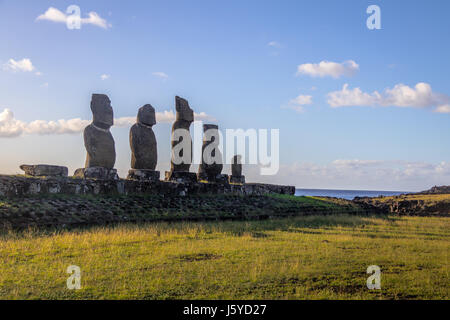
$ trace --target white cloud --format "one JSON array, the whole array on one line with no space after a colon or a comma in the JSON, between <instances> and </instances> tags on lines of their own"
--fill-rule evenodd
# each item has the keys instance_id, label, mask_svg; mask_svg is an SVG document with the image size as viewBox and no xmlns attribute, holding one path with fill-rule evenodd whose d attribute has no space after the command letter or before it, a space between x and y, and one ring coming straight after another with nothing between
<instances>
[{"instance_id":1,"label":"white cloud","mask_svg":"<svg viewBox=\"0 0 450 320\"><path fill-rule=\"evenodd\" d=\"M348 89L348 84L344 84L344 85L341 91L336 91L328 93L328 103L331 107L352 106L370 106L374 105L379 101L381 97L379 93L375 91L374 93L370 94L362 92L360 88Z\"/></svg>"},{"instance_id":2,"label":"white cloud","mask_svg":"<svg viewBox=\"0 0 450 320\"><path fill-rule=\"evenodd\" d=\"M160 78L164 80L167 80L169 77L166 73L162 72L153 72L152 75L153 75Z\"/></svg>"},{"instance_id":3,"label":"white cloud","mask_svg":"<svg viewBox=\"0 0 450 320\"><path fill-rule=\"evenodd\" d=\"M252 179L264 183L277 183L294 185L300 188L352 189L369 190L387 190L418 191L427 189L435 185L447 185L450 178L450 162L444 161L437 163L418 162L401 160L375 160L353 159L338 159L325 164L320 164L308 162L297 162L289 164L282 164L277 175L273 176L260 176L258 166L254 166L245 168L248 180Z\"/></svg>"},{"instance_id":4,"label":"white cloud","mask_svg":"<svg viewBox=\"0 0 450 320\"><path fill-rule=\"evenodd\" d=\"M296 111L300 113L304 111L304 107L303 106L312 104L312 96L310 95L300 95L295 98L290 100L287 107Z\"/></svg>"},{"instance_id":5,"label":"white cloud","mask_svg":"<svg viewBox=\"0 0 450 320\"><path fill-rule=\"evenodd\" d=\"M434 111L438 113L450 113L450 104L445 104L447 105L442 105L437 107Z\"/></svg>"},{"instance_id":6,"label":"white cloud","mask_svg":"<svg viewBox=\"0 0 450 320\"><path fill-rule=\"evenodd\" d=\"M112 26L112 25L102 18L95 12L89 12L88 14L88 18L82 18L81 21L82 24L91 24L106 29Z\"/></svg>"},{"instance_id":7,"label":"white cloud","mask_svg":"<svg viewBox=\"0 0 450 320\"><path fill-rule=\"evenodd\" d=\"M11 110L9 109L4 109L0 114L0 137L15 137L21 135L23 132L23 122L16 120Z\"/></svg>"},{"instance_id":8,"label":"white cloud","mask_svg":"<svg viewBox=\"0 0 450 320\"><path fill-rule=\"evenodd\" d=\"M310 95L300 95L290 101L290 103L298 105L305 105L312 104L312 96Z\"/></svg>"},{"instance_id":9,"label":"white cloud","mask_svg":"<svg viewBox=\"0 0 450 320\"><path fill-rule=\"evenodd\" d=\"M66 23L67 19L67 18L66 14L55 8L51 7L49 7L45 13L38 16L36 20L46 20L55 22Z\"/></svg>"},{"instance_id":10,"label":"white cloud","mask_svg":"<svg viewBox=\"0 0 450 320\"><path fill-rule=\"evenodd\" d=\"M36 120L28 123L20 120L15 119L13 112L9 109L5 109L0 114L0 138L5 138L21 136L23 134L31 134L48 135L53 134L57 135L62 134L73 134L82 132L87 125L91 123L91 120L84 120L79 118L69 119L70 120L61 119L56 121ZM172 111L164 111L160 112L156 112L156 119L158 123L172 123L175 119L175 113ZM130 117L122 117L114 119L114 127L125 127L133 125L136 121L136 116ZM215 119L203 112L199 113L194 113L195 120L215 121Z\"/></svg>"},{"instance_id":11,"label":"white cloud","mask_svg":"<svg viewBox=\"0 0 450 320\"><path fill-rule=\"evenodd\" d=\"M430 85L422 82L415 85L415 88L412 88L406 85L400 84L395 85L393 89L386 89L385 94L381 103L382 105L389 106L390 105L402 107L426 107L434 104L437 102L437 98L433 92Z\"/></svg>"},{"instance_id":12,"label":"white cloud","mask_svg":"<svg viewBox=\"0 0 450 320\"><path fill-rule=\"evenodd\" d=\"M337 159L332 162L332 164L338 167L350 167L352 168L364 166L375 166L379 165L383 163L383 161L377 160L363 160L355 159L349 160Z\"/></svg>"},{"instance_id":13,"label":"white cloud","mask_svg":"<svg viewBox=\"0 0 450 320\"><path fill-rule=\"evenodd\" d=\"M267 44L269 47L277 48L280 48L281 46L282 45L278 42L276 41L272 41Z\"/></svg>"},{"instance_id":14,"label":"white cloud","mask_svg":"<svg viewBox=\"0 0 450 320\"><path fill-rule=\"evenodd\" d=\"M72 134L81 132L91 121L89 120L83 120L78 118L66 120L62 119L55 121L36 120L29 123L23 123L24 127L24 132L22 133L31 134L47 135L52 134Z\"/></svg>"},{"instance_id":15,"label":"white cloud","mask_svg":"<svg viewBox=\"0 0 450 320\"><path fill-rule=\"evenodd\" d=\"M341 63L339 63L328 61L322 61L317 64L310 63L302 64L297 67L297 75L308 75L314 77L321 77L330 76L334 78L338 78L342 76L351 76L355 74L359 70L359 66L354 60L349 60Z\"/></svg>"},{"instance_id":16,"label":"white cloud","mask_svg":"<svg viewBox=\"0 0 450 320\"><path fill-rule=\"evenodd\" d=\"M175 121L176 117L175 113L172 111L166 111L168 110L160 112L156 112L156 119L157 123L171 123ZM135 116L133 117L123 117L114 119L114 126L119 127L125 127L133 125L136 121L136 117ZM198 120L207 121L215 121L216 119L208 115L204 112L196 113L194 111L194 118L197 122Z\"/></svg>"},{"instance_id":17,"label":"white cloud","mask_svg":"<svg viewBox=\"0 0 450 320\"><path fill-rule=\"evenodd\" d=\"M356 106L393 106L398 107L435 108L435 112L445 113L449 112L450 97L445 95L433 92L429 84L421 82L416 84L414 88L408 86L403 84L397 84L392 89L388 88L382 93L375 91L371 93L364 92L359 88L349 89L348 84L344 84L342 90L328 93L328 103L331 107Z\"/></svg>"},{"instance_id":18,"label":"white cloud","mask_svg":"<svg viewBox=\"0 0 450 320\"><path fill-rule=\"evenodd\" d=\"M49 86L48 82L46 82L42 84L41 87L46 88L48 88L48 84Z\"/></svg>"},{"instance_id":19,"label":"white cloud","mask_svg":"<svg viewBox=\"0 0 450 320\"><path fill-rule=\"evenodd\" d=\"M110 78L110 75L106 74L103 74L100 76L101 80L106 80Z\"/></svg>"},{"instance_id":20,"label":"white cloud","mask_svg":"<svg viewBox=\"0 0 450 320\"><path fill-rule=\"evenodd\" d=\"M194 111L194 117L195 121L216 121L218 120L209 115L204 112L196 113ZM168 121L166 122L171 122L175 120L175 115L173 115L173 120Z\"/></svg>"},{"instance_id":21,"label":"white cloud","mask_svg":"<svg viewBox=\"0 0 450 320\"><path fill-rule=\"evenodd\" d=\"M30 59L26 58L17 61L11 58L11 59L7 60L9 61L2 66L6 70L15 72L19 71L26 72L31 72L36 69L35 68L32 63Z\"/></svg>"},{"instance_id":22,"label":"white cloud","mask_svg":"<svg viewBox=\"0 0 450 320\"><path fill-rule=\"evenodd\" d=\"M45 13L38 16L35 20L45 20L54 22L59 23L67 23L68 16L64 13L57 9L53 7L49 7ZM81 24L89 24L100 27L104 29L109 29L112 25L109 23L95 12L89 12L88 17L80 19Z\"/></svg>"}]
</instances>

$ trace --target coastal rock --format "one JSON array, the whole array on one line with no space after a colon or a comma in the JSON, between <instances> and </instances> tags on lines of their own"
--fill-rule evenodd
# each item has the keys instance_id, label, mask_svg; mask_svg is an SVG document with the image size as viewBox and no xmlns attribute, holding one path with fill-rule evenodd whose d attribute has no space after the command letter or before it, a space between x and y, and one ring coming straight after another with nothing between
<instances>
[{"instance_id":1,"label":"coastal rock","mask_svg":"<svg viewBox=\"0 0 450 320\"><path fill-rule=\"evenodd\" d=\"M157 143L155 135L151 127L156 123L155 112L154 108L149 103L140 108L138 112L137 121L138 122L131 127L129 138L132 155L131 156L131 169L153 170L156 168L157 160ZM159 172L158 177L159 179Z\"/></svg>"},{"instance_id":2,"label":"coastal rock","mask_svg":"<svg viewBox=\"0 0 450 320\"><path fill-rule=\"evenodd\" d=\"M20 166L20 169L24 170L26 175L35 176L56 176L67 177L68 175L68 168L64 166L48 165L44 164L32 165L25 165L25 164Z\"/></svg>"},{"instance_id":3,"label":"coastal rock","mask_svg":"<svg viewBox=\"0 0 450 320\"><path fill-rule=\"evenodd\" d=\"M450 194L450 186L434 186L428 190L417 193L418 194Z\"/></svg>"}]
</instances>

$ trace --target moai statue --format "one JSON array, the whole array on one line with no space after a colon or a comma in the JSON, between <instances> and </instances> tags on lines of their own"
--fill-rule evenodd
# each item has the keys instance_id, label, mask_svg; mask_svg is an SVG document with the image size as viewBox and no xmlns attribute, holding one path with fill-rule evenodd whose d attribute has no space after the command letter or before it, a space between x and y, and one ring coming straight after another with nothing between
<instances>
[{"instance_id":1,"label":"moai statue","mask_svg":"<svg viewBox=\"0 0 450 320\"><path fill-rule=\"evenodd\" d=\"M198 180L202 180L210 182L228 183L228 176L221 173L223 167L223 163L222 154L218 148L219 144L219 133L218 126L213 124L204 124L203 127L204 134L203 138L202 151L202 161L199 167L198 174L197 173Z\"/></svg>"},{"instance_id":2,"label":"moai statue","mask_svg":"<svg viewBox=\"0 0 450 320\"><path fill-rule=\"evenodd\" d=\"M231 183L238 184L244 184L245 182L245 176L242 175L242 167L241 158L243 158L239 155L235 155L232 159L232 164L231 168L232 174L229 178L229 182Z\"/></svg>"},{"instance_id":3,"label":"moai statue","mask_svg":"<svg viewBox=\"0 0 450 320\"><path fill-rule=\"evenodd\" d=\"M131 127L129 136L130 146L132 152L131 159L131 170L130 170L127 178L132 180L153 181L158 181L160 176L160 172L155 170L157 162L157 142L152 127L156 123L155 110L149 103L138 109L137 122Z\"/></svg>"},{"instance_id":4,"label":"moai statue","mask_svg":"<svg viewBox=\"0 0 450 320\"><path fill-rule=\"evenodd\" d=\"M196 182L197 178L195 173L190 173L189 171L192 161L192 139L190 135L189 128L194 119L193 111L189 106L188 101L177 96L175 97L176 109L176 120L173 124L172 128L171 147L172 145L171 167L171 171L166 171L165 178L166 181L186 182Z\"/></svg>"},{"instance_id":5,"label":"moai statue","mask_svg":"<svg viewBox=\"0 0 450 320\"><path fill-rule=\"evenodd\" d=\"M117 170L113 168L115 163L116 156L114 139L109 129L113 124L113 110L111 106L111 102L107 95L101 94L93 94L90 105L93 115L93 122L84 129L84 142L87 152L85 168L76 169L74 176L82 178L113 179L118 179Z\"/></svg>"}]
</instances>

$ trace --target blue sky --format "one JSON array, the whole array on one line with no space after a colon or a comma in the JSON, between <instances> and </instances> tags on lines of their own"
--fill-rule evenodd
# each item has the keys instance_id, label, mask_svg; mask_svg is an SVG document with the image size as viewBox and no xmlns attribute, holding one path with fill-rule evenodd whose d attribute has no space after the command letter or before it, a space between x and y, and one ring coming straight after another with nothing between
<instances>
[{"instance_id":1,"label":"blue sky","mask_svg":"<svg viewBox=\"0 0 450 320\"><path fill-rule=\"evenodd\" d=\"M221 128L280 128L280 170L278 176L259 176L255 166L247 166L247 180L291 184L306 188L337 188L403 190L421 190L436 184L450 184L450 97L449 75L450 67L450 21L447 16L450 9L449 1L133 1L0 1L0 115L1 173L18 173L20 163L49 163L67 165L71 171L83 166L85 154L81 132L59 134L49 129L43 134L39 129L21 132L21 126L36 120L91 119L89 103L91 93L106 93L110 97L116 118L134 117L140 105L151 103L158 112L174 110L174 96L179 95L188 99L195 111L216 119ZM68 30L66 24L37 18L52 7L63 12L72 4L79 5L83 19L94 11L106 25L84 23L80 30ZM116 166L123 177L129 166L128 127L112 128L118 155ZM163 171L168 169L170 123L159 123L154 128L158 139L159 169ZM370 30L366 27L367 7L374 4L381 8L381 30ZM34 69L22 62L29 59Z\"/></svg>"}]
</instances>

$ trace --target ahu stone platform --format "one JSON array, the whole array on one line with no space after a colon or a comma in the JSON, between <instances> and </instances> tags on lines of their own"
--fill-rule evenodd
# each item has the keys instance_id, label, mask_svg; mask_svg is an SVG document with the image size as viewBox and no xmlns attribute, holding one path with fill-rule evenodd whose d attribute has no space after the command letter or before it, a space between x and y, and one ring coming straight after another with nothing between
<instances>
[{"instance_id":1,"label":"ahu stone platform","mask_svg":"<svg viewBox=\"0 0 450 320\"><path fill-rule=\"evenodd\" d=\"M74 177L35 177L15 175L0 175L0 196L4 196L8 197L45 194L89 194L93 195L102 194L139 194L143 193L166 194L180 196L186 196L190 194L233 194L252 195L275 194L286 194L293 195L295 192L295 186L289 186L255 183L235 184L231 183L205 183L201 182L181 183L169 181L143 181L123 179L113 180L91 179L86 179Z\"/></svg>"}]
</instances>

